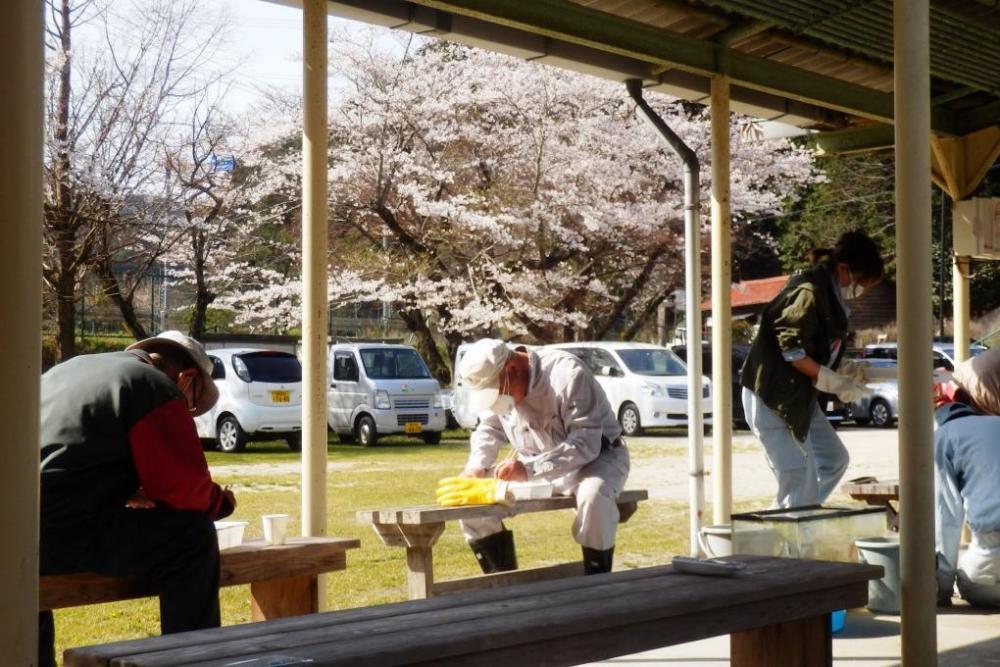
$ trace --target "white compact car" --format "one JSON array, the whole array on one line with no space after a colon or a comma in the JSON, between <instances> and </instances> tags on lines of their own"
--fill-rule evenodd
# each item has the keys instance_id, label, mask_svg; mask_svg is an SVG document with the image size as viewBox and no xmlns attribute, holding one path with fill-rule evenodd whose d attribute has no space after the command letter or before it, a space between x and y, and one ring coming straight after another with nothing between
<instances>
[{"instance_id":1,"label":"white compact car","mask_svg":"<svg viewBox=\"0 0 1000 667\"><path fill-rule=\"evenodd\" d=\"M364 446L374 445L380 435L399 434L418 436L429 444L438 444L446 427L446 417L440 385L433 377L419 353L411 346L379 343L339 343L332 346L329 357L331 366L328 394L328 425L344 441L355 441Z\"/></svg>"},{"instance_id":2,"label":"white compact car","mask_svg":"<svg viewBox=\"0 0 1000 667\"><path fill-rule=\"evenodd\" d=\"M638 435L646 427L687 426L688 420L686 365L668 348L651 344L627 342L575 342L546 346L572 352L588 365L606 394L626 436ZM711 425L711 395L710 380L702 377L703 415L704 425Z\"/></svg>"},{"instance_id":3,"label":"white compact car","mask_svg":"<svg viewBox=\"0 0 1000 667\"><path fill-rule=\"evenodd\" d=\"M214 441L223 452L238 452L244 449L249 441L285 439L292 450L297 452L301 447L301 364L294 354L279 351L242 348L225 348L206 351L213 364L213 378L219 390L219 399L213 409L195 419L199 436L204 440Z\"/></svg>"}]
</instances>

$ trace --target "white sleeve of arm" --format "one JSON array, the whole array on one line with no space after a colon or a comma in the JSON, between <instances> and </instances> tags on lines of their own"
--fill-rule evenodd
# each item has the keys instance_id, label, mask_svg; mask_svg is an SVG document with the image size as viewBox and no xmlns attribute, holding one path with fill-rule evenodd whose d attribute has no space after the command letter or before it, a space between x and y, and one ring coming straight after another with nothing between
<instances>
[{"instance_id":1,"label":"white sleeve of arm","mask_svg":"<svg viewBox=\"0 0 1000 667\"><path fill-rule=\"evenodd\" d=\"M470 437L470 455L466 466L466 470L477 468L487 469L495 463L501 446L509 441L506 435L498 417L490 413L483 413L477 426Z\"/></svg>"},{"instance_id":2,"label":"white sleeve of arm","mask_svg":"<svg viewBox=\"0 0 1000 667\"><path fill-rule=\"evenodd\" d=\"M603 393L589 373L573 371L565 385L557 390L560 398L560 418L567 434L564 440L548 451L533 457L527 457L522 460L532 478L549 480L560 477L589 463L597 458L601 453L602 421L605 407Z\"/></svg>"}]
</instances>

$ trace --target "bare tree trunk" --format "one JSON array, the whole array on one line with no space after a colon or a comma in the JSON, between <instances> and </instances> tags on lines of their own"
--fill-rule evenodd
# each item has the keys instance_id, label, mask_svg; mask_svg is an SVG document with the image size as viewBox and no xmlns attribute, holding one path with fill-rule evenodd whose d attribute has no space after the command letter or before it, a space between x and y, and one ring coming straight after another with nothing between
<instances>
[{"instance_id":1,"label":"bare tree trunk","mask_svg":"<svg viewBox=\"0 0 1000 667\"><path fill-rule=\"evenodd\" d=\"M68 219L72 204L71 165L68 147L70 104L72 88L71 65L72 61L71 38L72 25L70 0L62 0L59 10L61 48L64 58L59 72L56 113L57 119L53 134L57 148L54 164L55 199L62 209L54 214L60 225L56 234L58 263L56 287L59 360L63 361L75 355L75 315L76 267L74 254L72 250L75 245L75 225Z\"/></svg>"},{"instance_id":2,"label":"bare tree trunk","mask_svg":"<svg viewBox=\"0 0 1000 667\"><path fill-rule=\"evenodd\" d=\"M400 311L399 315L406 324L408 328L417 338L417 347L422 356L427 363L432 374L443 386L451 383L451 374L448 364L443 360L434 340L423 313L418 310L410 310L408 311Z\"/></svg>"},{"instance_id":3,"label":"bare tree trunk","mask_svg":"<svg viewBox=\"0 0 1000 667\"><path fill-rule=\"evenodd\" d=\"M75 294L76 281L73 272L61 274L56 284L58 361L64 361L75 355L75 317L76 313Z\"/></svg>"},{"instance_id":4,"label":"bare tree trunk","mask_svg":"<svg viewBox=\"0 0 1000 667\"><path fill-rule=\"evenodd\" d=\"M634 338L649 319L657 310L659 306L668 296L670 292L664 291L648 302L643 310L627 329L622 334L622 340L629 341L633 340Z\"/></svg>"},{"instance_id":5,"label":"bare tree trunk","mask_svg":"<svg viewBox=\"0 0 1000 667\"><path fill-rule=\"evenodd\" d=\"M103 293L118 307L125 325L130 334L138 340L146 339L149 335L135 312L133 299L130 294L128 299L122 294L119 283L111 267L110 259L105 257L95 264L94 270L101 284Z\"/></svg>"},{"instance_id":6,"label":"bare tree trunk","mask_svg":"<svg viewBox=\"0 0 1000 667\"><path fill-rule=\"evenodd\" d=\"M593 339L598 340L603 340L618 319L632 303L636 297L648 282L657 262L667 250L665 244L654 249L653 253L649 256L642 269L633 281L622 293L601 328L594 330Z\"/></svg>"}]
</instances>

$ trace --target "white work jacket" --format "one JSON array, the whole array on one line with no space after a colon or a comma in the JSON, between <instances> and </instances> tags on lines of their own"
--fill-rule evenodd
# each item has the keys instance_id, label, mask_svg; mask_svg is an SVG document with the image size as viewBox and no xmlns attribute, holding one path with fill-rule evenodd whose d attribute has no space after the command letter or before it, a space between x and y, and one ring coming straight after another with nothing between
<instances>
[{"instance_id":1,"label":"white work jacket","mask_svg":"<svg viewBox=\"0 0 1000 667\"><path fill-rule=\"evenodd\" d=\"M467 469L481 468L488 469L495 463L501 446L510 442L531 478L556 482L573 474L602 455L602 437L610 444L620 439L621 429L604 392L589 369L575 356L565 351L553 349L540 349L529 352L529 385L527 395L509 414L501 417L488 412L483 413L470 441L471 451Z\"/></svg>"}]
</instances>

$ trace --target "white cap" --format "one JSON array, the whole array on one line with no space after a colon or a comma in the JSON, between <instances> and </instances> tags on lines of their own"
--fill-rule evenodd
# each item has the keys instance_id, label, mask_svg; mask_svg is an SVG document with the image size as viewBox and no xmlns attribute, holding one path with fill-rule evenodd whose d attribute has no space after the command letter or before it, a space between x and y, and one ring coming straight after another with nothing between
<instances>
[{"instance_id":1,"label":"white cap","mask_svg":"<svg viewBox=\"0 0 1000 667\"><path fill-rule=\"evenodd\" d=\"M500 394L499 376L512 351L503 341L494 339L482 339L471 345L459 363L458 373L469 392L469 407L477 414L490 409L497 400Z\"/></svg>"},{"instance_id":2,"label":"white cap","mask_svg":"<svg viewBox=\"0 0 1000 667\"><path fill-rule=\"evenodd\" d=\"M141 340L128 346L125 350L139 349L147 352L159 346L168 346L179 350L187 355L193 362L193 367L201 371L203 388L198 398L194 412L195 416L203 414L212 408L218 399L219 393L212 376L213 365L199 342L177 330L169 330L152 337Z\"/></svg>"}]
</instances>

